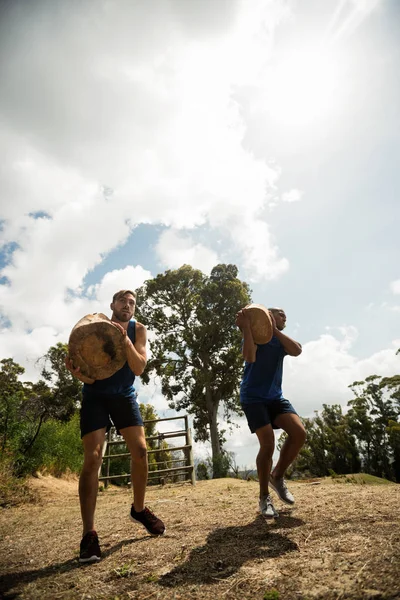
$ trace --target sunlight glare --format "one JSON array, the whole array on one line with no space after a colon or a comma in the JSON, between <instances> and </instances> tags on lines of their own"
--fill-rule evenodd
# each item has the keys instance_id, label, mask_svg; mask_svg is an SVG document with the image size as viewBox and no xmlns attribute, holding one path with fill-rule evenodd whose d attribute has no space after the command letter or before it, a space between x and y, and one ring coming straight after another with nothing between
<instances>
[{"instance_id":1,"label":"sunlight glare","mask_svg":"<svg viewBox=\"0 0 400 600\"><path fill-rule=\"evenodd\" d=\"M326 53L310 52L298 52L290 54L287 58L271 68L268 74L268 88L266 92L266 107L273 119L282 125L297 127L316 125L330 116L339 105L338 88L338 68L335 60Z\"/></svg>"}]
</instances>

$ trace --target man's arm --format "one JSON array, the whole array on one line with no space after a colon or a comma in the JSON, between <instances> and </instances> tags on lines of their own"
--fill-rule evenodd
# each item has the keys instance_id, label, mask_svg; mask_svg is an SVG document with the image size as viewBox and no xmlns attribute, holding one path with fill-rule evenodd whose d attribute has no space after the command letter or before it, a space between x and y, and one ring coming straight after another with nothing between
<instances>
[{"instance_id":1,"label":"man's arm","mask_svg":"<svg viewBox=\"0 0 400 600\"><path fill-rule=\"evenodd\" d=\"M65 364L67 369L71 372L71 374L83 383L90 384L94 384L95 380L85 376L81 373L80 372L80 367L75 368L70 358L67 356L65 360Z\"/></svg>"},{"instance_id":2,"label":"man's arm","mask_svg":"<svg viewBox=\"0 0 400 600\"><path fill-rule=\"evenodd\" d=\"M299 356L302 352L302 347L300 343L294 340L277 329L275 320L273 315L270 311L273 327L273 335L278 338L285 350L287 354L294 357Z\"/></svg>"},{"instance_id":3,"label":"man's arm","mask_svg":"<svg viewBox=\"0 0 400 600\"><path fill-rule=\"evenodd\" d=\"M127 334L127 331L118 323L113 322L124 335L124 342L126 345L126 354L129 367L136 376L140 376L143 372L147 363L147 354L146 350L147 338L147 332L146 328L143 324L136 322L136 339L134 345Z\"/></svg>"},{"instance_id":4,"label":"man's arm","mask_svg":"<svg viewBox=\"0 0 400 600\"><path fill-rule=\"evenodd\" d=\"M243 342L242 353L245 361L249 363L254 363L256 360L257 345L254 342L252 333L251 329L250 320L246 309L242 309L237 313L236 318L236 324L242 332L243 336Z\"/></svg>"}]
</instances>

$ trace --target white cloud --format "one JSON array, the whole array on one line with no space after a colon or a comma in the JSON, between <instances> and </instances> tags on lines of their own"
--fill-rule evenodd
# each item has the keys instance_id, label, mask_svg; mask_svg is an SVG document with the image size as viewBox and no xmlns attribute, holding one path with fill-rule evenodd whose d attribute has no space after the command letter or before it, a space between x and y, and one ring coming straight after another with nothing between
<instances>
[{"instance_id":1,"label":"white cloud","mask_svg":"<svg viewBox=\"0 0 400 600\"><path fill-rule=\"evenodd\" d=\"M203 245L193 241L190 236L180 234L173 230L167 230L161 234L157 243L155 250L161 265L166 268L178 268L184 264L190 264L193 268L198 269L207 274L209 274L212 268L219 263L218 256L214 251L209 249Z\"/></svg>"},{"instance_id":2,"label":"white cloud","mask_svg":"<svg viewBox=\"0 0 400 600\"><path fill-rule=\"evenodd\" d=\"M116 269L107 273L103 278L99 284L92 285L88 289L88 295L94 297L100 305L109 306L110 303L115 292L121 289L130 289L134 291L142 285L147 279L151 279L152 277L151 273L140 266L128 266L123 269Z\"/></svg>"},{"instance_id":3,"label":"white cloud","mask_svg":"<svg viewBox=\"0 0 400 600\"><path fill-rule=\"evenodd\" d=\"M258 2L233 4L219 13L230 16L209 34L207 27L195 27L182 3L159 2L156 11L144 10L140 3L123 2L95 5L87 1L76 12L57 2L36 4L34 12L28 4L21 10L7 9L0 50L9 59L2 64L3 93L0 110L4 125L1 134L5 161L0 172L3 220L2 244L19 243L1 275L9 281L0 291L0 308L12 322L20 318L20 326L37 327L56 321L68 290L81 294L84 277L112 250L125 242L137 223L160 223L177 229L207 224L231 237L231 251L240 251L247 257L245 266L255 277L277 277L289 266L272 240L263 217L267 189L275 185L280 169L269 166L242 147L245 126L238 105L233 99L233 86L254 81L270 50L274 27L289 14L282 2ZM198 245L188 253L198 266L207 269L217 256L213 251ZM215 13L202 6L203 23L213 21ZM44 211L50 218L38 219L27 215ZM113 190L112 196L101 193L104 184Z\"/></svg>"},{"instance_id":4,"label":"white cloud","mask_svg":"<svg viewBox=\"0 0 400 600\"><path fill-rule=\"evenodd\" d=\"M301 200L303 195L303 192L297 189L293 189L289 191L282 194L282 201L290 203L297 202Z\"/></svg>"},{"instance_id":5,"label":"white cloud","mask_svg":"<svg viewBox=\"0 0 400 600\"><path fill-rule=\"evenodd\" d=\"M399 279L391 282L390 285L391 292L396 295L399 295L400 293L400 279Z\"/></svg>"}]
</instances>

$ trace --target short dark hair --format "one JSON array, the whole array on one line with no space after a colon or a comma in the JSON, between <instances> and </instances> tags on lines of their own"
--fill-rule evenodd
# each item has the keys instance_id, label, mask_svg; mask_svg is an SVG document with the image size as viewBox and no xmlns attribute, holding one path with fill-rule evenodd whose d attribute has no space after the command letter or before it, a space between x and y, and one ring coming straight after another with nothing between
<instances>
[{"instance_id":1,"label":"short dark hair","mask_svg":"<svg viewBox=\"0 0 400 600\"><path fill-rule=\"evenodd\" d=\"M135 299L136 301L136 292L129 290L120 290L113 295L112 303L115 303L115 301L123 297L128 294L131 294Z\"/></svg>"}]
</instances>

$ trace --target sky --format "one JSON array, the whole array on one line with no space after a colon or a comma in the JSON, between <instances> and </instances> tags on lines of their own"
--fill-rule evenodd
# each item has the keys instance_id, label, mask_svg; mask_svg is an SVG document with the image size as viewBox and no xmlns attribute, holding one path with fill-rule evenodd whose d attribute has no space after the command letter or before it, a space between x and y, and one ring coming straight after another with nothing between
<instances>
[{"instance_id":1,"label":"sky","mask_svg":"<svg viewBox=\"0 0 400 600\"><path fill-rule=\"evenodd\" d=\"M302 417L312 416L325 403L346 405L352 396L348 385L371 374L389 376L399 372L400 322L399 200L400 178L400 46L398 40L400 5L396 0L202 0L38 0L34 2L3 0L0 4L0 271L0 357L13 359L24 367L26 381L39 378L37 359L58 342L67 342L72 327L84 314L108 311L115 290L136 288L159 273L188 264L208 274L217 263L236 263L240 278L250 284L253 302L284 307L288 318L286 333L304 345L301 357L285 359L283 390ZM239 466L254 467L258 444L240 416L226 444ZM173 416L155 379L149 387L138 383L140 401L153 403L159 416ZM210 452L205 445L196 445L195 455L202 458Z\"/></svg>"}]
</instances>

